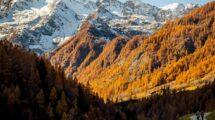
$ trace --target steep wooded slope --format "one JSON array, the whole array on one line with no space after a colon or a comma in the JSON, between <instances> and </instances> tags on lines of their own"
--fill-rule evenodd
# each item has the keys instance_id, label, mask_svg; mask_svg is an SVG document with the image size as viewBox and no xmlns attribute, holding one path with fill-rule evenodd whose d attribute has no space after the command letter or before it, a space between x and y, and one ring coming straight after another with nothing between
<instances>
[{"instance_id":1,"label":"steep wooded slope","mask_svg":"<svg viewBox=\"0 0 215 120\"><path fill-rule=\"evenodd\" d=\"M89 90L80 85L73 81L65 79L63 72L58 67L56 68L52 67L50 63L41 57L37 57L35 53L30 53L17 46L13 46L13 45L5 41L0 41L0 117L3 119L20 119L24 120L35 119L55 119L70 120L77 119L75 120L84 119L92 120L99 119L115 119L115 112L112 111L112 108L107 107L103 102L103 100L97 97L92 95Z\"/></svg>"},{"instance_id":2,"label":"steep wooded slope","mask_svg":"<svg viewBox=\"0 0 215 120\"><path fill-rule=\"evenodd\" d=\"M77 71L73 76L77 81L91 87L94 92L98 93L100 97L114 101L121 101L145 97L153 93L158 91L164 87L169 86L173 89L189 89L202 86L206 82L212 80L215 74L215 60L214 56L215 48L215 24L214 20L215 12L215 2L211 2L201 8L195 10L183 17L183 18L170 21L154 34L147 38L139 36L135 37L131 40L126 40L118 49L114 49L114 45L120 41L118 39L112 40L105 46L105 48L100 55L86 67ZM57 54L64 54L60 52ZM59 49L65 49L63 47Z\"/></svg>"},{"instance_id":3,"label":"steep wooded slope","mask_svg":"<svg viewBox=\"0 0 215 120\"><path fill-rule=\"evenodd\" d=\"M75 35L72 39L68 41L55 51L48 56L51 58L51 63L55 65L61 65L67 73L73 74L78 68L82 68L86 66L100 54L103 48L103 45L107 43L103 40L98 40L96 37L97 34L99 34L97 29L87 22L86 23L82 25L80 32Z\"/></svg>"},{"instance_id":4,"label":"steep wooded slope","mask_svg":"<svg viewBox=\"0 0 215 120\"><path fill-rule=\"evenodd\" d=\"M56 68L52 67L49 62L42 58L37 56L33 53L28 53L18 46L14 46L4 41L0 41L0 115L1 118L18 120L17 119L27 120L32 119L48 119L77 120L85 120L106 119L110 120L114 119L121 120L137 119L146 120L150 119L157 120L168 120L177 119L181 116L201 110L208 111L214 110L215 106L215 84L213 83L195 91L189 92L184 91L180 92L171 91L170 89L162 90L160 95L154 95L149 98L145 98L140 100L124 102L117 104L113 104L108 101L105 105L102 100L90 94L89 89L86 89L72 81L64 78L64 74L58 67ZM120 38L112 41L115 41L108 46L113 50L111 46L116 45L120 48L124 45L124 39ZM127 48L127 53L138 45L134 44L137 39L133 39L123 48ZM102 53L104 57L100 59L108 58L108 55ZM114 57L109 61L115 61Z\"/></svg>"}]
</instances>

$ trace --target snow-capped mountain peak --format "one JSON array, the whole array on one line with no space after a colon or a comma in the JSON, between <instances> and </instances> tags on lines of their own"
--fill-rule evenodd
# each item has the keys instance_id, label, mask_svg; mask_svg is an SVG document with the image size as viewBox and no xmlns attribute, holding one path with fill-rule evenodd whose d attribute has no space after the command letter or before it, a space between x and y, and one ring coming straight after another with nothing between
<instances>
[{"instance_id":1,"label":"snow-capped mountain peak","mask_svg":"<svg viewBox=\"0 0 215 120\"><path fill-rule=\"evenodd\" d=\"M165 6L164 6L160 8L164 10L168 10L175 11L185 9L186 10L187 9L191 9L197 7L195 6L199 6L198 5L190 3L186 4L178 3L172 3L170 4L169 4Z\"/></svg>"},{"instance_id":2,"label":"snow-capped mountain peak","mask_svg":"<svg viewBox=\"0 0 215 120\"><path fill-rule=\"evenodd\" d=\"M161 8L164 10L172 10L172 11L176 10L176 7L177 9L180 5L184 5L183 4L177 3L171 3L173 4L169 4Z\"/></svg>"},{"instance_id":3,"label":"snow-capped mountain peak","mask_svg":"<svg viewBox=\"0 0 215 120\"><path fill-rule=\"evenodd\" d=\"M2 13L0 19L0 27L6 28L0 32L1 36L6 36L12 33L18 34L14 41L20 43L25 47L33 50L40 54L53 49L56 48L56 43L60 42L69 37L75 34L78 29L80 25L82 20L96 9L96 5L91 2L88 2L88 0L30 0L9 0L1 4L6 8L1 9Z\"/></svg>"},{"instance_id":4,"label":"snow-capped mountain peak","mask_svg":"<svg viewBox=\"0 0 215 120\"><path fill-rule=\"evenodd\" d=\"M135 7L137 5L143 4L143 2L140 0L129 0L126 2L130 2L134 3ZM144 4L145 4L146 3L144 3Z\"/></svg>"},{"instance_id":5,"label":"snow-capped mountain peak","mask_svg":"<svg viewBox=\"0 0 215 120\"><path fill-rule=\"evenodd\" d=\"M185 5L186 10L187 9L191 9L195 8L199 6L198 4L189 3Z\"/></svg>"}]
</instances>

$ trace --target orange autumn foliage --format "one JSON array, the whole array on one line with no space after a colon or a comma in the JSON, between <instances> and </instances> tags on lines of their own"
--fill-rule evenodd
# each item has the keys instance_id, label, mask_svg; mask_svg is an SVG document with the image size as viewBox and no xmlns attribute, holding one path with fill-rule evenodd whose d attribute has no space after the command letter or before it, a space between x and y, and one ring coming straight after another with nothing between
<instances>
[{"instance_id":1,"label":"orange autumn foliage","mask_svg":"<svg viewBox=\"0 0 215 120\"><path fill-rule=\"evenodd\" d=\"M201 8L195 10L185 16L185 17L171 21L155 33L147 38L136 37L125 45L119 54L119 57L109 66L101 69L95 66L100 64L101 61L100 56L88 66L84 69L80 69L76 74L77 80L82 83L86 84L90 84L93 91L99 94L99 96L115 101L122 101L126 99L139 98L144 97L147 93L148 90L161 85L174 81L174 87L180 88L180 83L188 83L190 81L195 81L203 78L207 76L214 76L215 68L214 69L215 62L214 54L215 50L215 24L214 20L215 12L215 2L212 2ZM132 42L133 45L137 43L130 51L127 46ZM138 96L139 94L143 94L143 96Z\"/></svg>"}]
</instances>

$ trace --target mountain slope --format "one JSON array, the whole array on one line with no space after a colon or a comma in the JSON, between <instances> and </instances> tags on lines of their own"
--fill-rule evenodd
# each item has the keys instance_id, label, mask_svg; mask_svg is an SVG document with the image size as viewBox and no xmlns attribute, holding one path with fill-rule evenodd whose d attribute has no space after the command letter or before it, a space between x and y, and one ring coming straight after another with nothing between
<instances>
[{"instance_id":1,"label":"mountain slope","mask_svg":"<svg viewBox=\"0 0 215 120\"><path fill-rule=\"evenodd\" d=\"M97 38L96 36L98 35L100 36L101 35L99 30L98 30L89 23L87 22L84 24L83 24L81 29L79 33L78 33L72 38L55 51L53 53L49 54L49 58L51 58L51 63L54 65L60 65L69 73L73 73L80 67L84 67L88 65L92 61L100 54L103 48L103 47L106 43L104 39L99 39L100 37Z\"/></svg>"},{"instance_id":2,"label":"mountain slope","mask_svg":"<svg viewBox=\"0 0 215 120\"><path fill-rule=\"evenodd\" d=\"M118 36L124 37L126 40L131 38L136 35L143 34L141 35L147 36L151 30L151 32L158 28L164 23L163 19L170 19L168 18L159 19L162 17L163 16L157 16L157 14L163 14L162 12L166 13L166 12L154 6L140 2L140 4L135 0L134 1L130 0L124 3L120 2L116 0L112 1L113 0L102 0L97 2L98 9L92 14L91 14L83 21L81 26L78 31L74 37L67 41L76 41L81 44L89 44L85 39L87 35L94 36L90 37L91 41L96 41L101 42L101 40L105 40L107 43L111 41ZM86 67L92 61L97 58L98 54L100 54L105 44L100 45L96 45L101 50L94 50L93 53L97 53L92 55L92 51L88 49L83 49L81 53L84 55L77 57L77 54L73 52L78 50L70 51L66 50L73 46L78 47L79 45L75 46L75 44L71 45L65 45L69 43L68 42L60 46L55 52L51 53L52 59L52 63L55 64L59 63L66 71L71 71L72 74L77 71L79 67L83 66ZM126 14L125 12L130 10L130 14ZM67 53L67 55L61 54L62 53ZM160 13L157 11L163 11ZM116 13L122 13L120 15ZM85 58L90 60L85 60ZM82 63L83 61L83 65L81 65ZM61 53L57 54L54 53ZM72 75L67 75L70 76Z\"/></svg>"},{"instance_id":3,"label":"mountain slope","mask_svg":"<svg viewBox=\"0 0 215 120\"><path fill-rule=\"evenodd\" d=\"M35 53L30 53L17 46L14 46L6 41L0 41L0 95L0 117L13 120L18 119L26 120L33 119L64 119L62 120L75 119L79 120L82 119L96 120L107 119L115 119L119 116L115 110L111 106L111 102L109 105L105 105L102 99L100 99L96 96L92 95L88 89L78 84L74 81L72 82L65 78L62 70L58 68L54 68L48 61L41 57L37 57Z\"/></svg>"},{"instance_id":4,"label":"mountain slope","mask_svg":"<svg viewBox=\"0 0 215 120\"><path fill-rule=\"evenodd\" d=\"M88 86L90 85L93 91L95 92L105 99L109 99L113 101L121 101L145 97L153 93L158 91L164 87L169 87L172 89L187 89L198 86L202 86L208 81L213 80L215 71L214 64L214 36L215 25L214 21L215 11L214 13L215 2L211 2L203 7L193 11L187 15L180 19L176 19L175 21L169 22L163 27L152 35L146 38L140 36L124 42L122 47L119 49L113 49L107 45L101 54L85 68L77 71L73 76L74 79ZM57 61L61 63L63 61Z\"/></svg>"},{"instance_id":5,"label":"mountain slope","mask_svg":"<svg viewBox=\"0 0 215 120\"><path fill-rule=\"evenodd\" d=\"M162 95L157 94L149 98L135 101L134 100L116 104L112 104L111 102L104 104L102 100L97 97L92 95L89 90L79 85L75 82L64 78L63 72L58 68L52 67L48 61L41 57L37 57L35 53L29 53L18 46L14 46L6 41L0 41L0 91L0 117L2 118L15 120L18 119L26 120L33 119L61 119L65 120L72 119L81 120L85 119L90 120L111 120L144 119L152 119L159 120L176 119L187 114L195 112L200 109L206 111L212 111L215 107L215 97L214 93L215 89L215 83L203 87L203 88L194 91L186 92L188 91L177 92L166 89L162 90ZM107 48L110 47L112 51L117 48L122 48L125 44L121 44L123 40L120 38L111 44L107 45ZM131 49L135 47L134 42L130 42L126 47ZM108 57L108 54L103 54L101 58L103 59ZM116 45L119 47L112 47Z\"/></svg>"},{"instance_id":6,"label":"mountain slope","mask_svg":"<svg viewBox=\"0 0 215 120\"><path fill-rule=\"evenodd\" d=\"M214 42L214 2L201 9L199 9L181 19L166 25L163 28L147 39L143 40L143 44L139 47L131 52L127 58L121 59L110 67L102 72L94 78L92 78L89 76L84 77L84 73L80 73L81 77L80 76L80 80L84 81L83 78L89 79L90 82L95 91L99 93L105 97L110 98L113 96L117 96L115 100L123 98L126 99L136 98L147 96L151 89L156 91L155 87L172 81L176 81L175 87L180 87L176 89L178 89L185 86L180 86L181 83L188 83L188 87L190 81L204 79L204 77L209 77L205 80L209 80L214 77ZM195 86L194 83L191 82L191 86ZM206 17L204 15L207 13Z\"/></svg>"}]
</instances>

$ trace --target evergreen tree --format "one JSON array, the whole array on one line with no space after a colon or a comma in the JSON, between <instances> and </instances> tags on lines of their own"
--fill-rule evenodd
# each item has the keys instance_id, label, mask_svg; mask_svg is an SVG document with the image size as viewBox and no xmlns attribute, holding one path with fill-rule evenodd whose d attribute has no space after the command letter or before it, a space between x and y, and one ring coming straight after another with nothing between
<instances>
[{"instance_id":1,"label":"evergreen tree","mask_svg":"<svg viewBox=\"0 0 215 120\"><path fill-rule=\"evenodd\" d=\"M21 95L21 91L18 85L16 85L14 92L16 101L19 101Z\"/></svg>"},{"instance_id":2,"label":"evergreen tree","mask_svg":"<svg viewBox=\"0 0 215 120\"><path fill-rule=\"evenodd\" d=\"M67 113L65 112L64 111L61 119L62 120L70 120L70 119Z\"/></svg>"},{"instance_id":3,"label":"evergreen tree","mask_svg":"<svg viewBox=\"0 0 215 120\"><path fill-rule=\"evenodd\" d=\"M45 103L44 94L42 89L41 88L39 92L36 96L36 101L40 108L41 106L41 108L44 107Z\"/></svg>"},{"instance_id":4,"label":"evergreen tree","mask_svg":"<svg viewBox=\"0 0 215 120\"><path fill-rule=\"evenodd\" d=\"M53 110L53 109L50 103L49 106L47 108L47 113L50 119L53 120L55 116Z\"/></svg>"},{"instance_id":5,"label":"evergreen tree","mask_svg":"<svg viewBox=\"0 0 215 120\"><path fill-rule=\"evenodd\" d=\"M49 98L53 106L54 104L55 106L57 99L57 91L55 87L52 87L50 94L50 97Z\"/></svg>"},{"instance_id":6,"label":"evergreen tree","mask_svg":"<svg viewBox=\"0 0 215 120\"><path fill-rule=\"evenodd\" d=\"M65 99L67 99L65 94L64 91L61 93L61 99L59 100L58 101L57 105L56 110L58 114L58 115L62 115L63 112L67 112L68 108L67 100Z\"/></svg>"}]
</instances>

